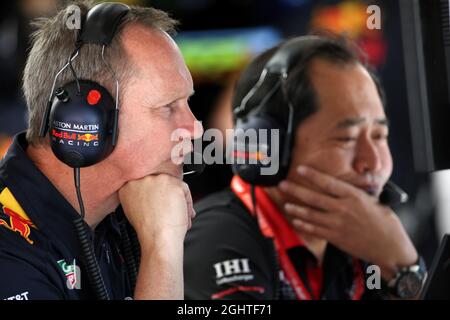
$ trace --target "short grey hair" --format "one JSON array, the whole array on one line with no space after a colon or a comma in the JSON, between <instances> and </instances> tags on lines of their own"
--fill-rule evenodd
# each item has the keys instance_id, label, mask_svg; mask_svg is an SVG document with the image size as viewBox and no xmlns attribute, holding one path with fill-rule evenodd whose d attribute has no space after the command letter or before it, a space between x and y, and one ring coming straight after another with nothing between
<instances>
[{"instance_id":1,"label":"short grey hair","mask_svg":"<svg viewBox=\"0 0 450 320\"><path fill-rule=\"evenodd\" d=\"M27 104L29 116L27 136L28 142L32 144L40 144L44 142L39 136L39 132L44 113L53 83L55 75L67 62L74 49L79 30L75 29L71 30L66 25L67 18L73 14L73 4L79 7L82 18L86 15L87 11L96 4L90 0L71 1L53 17L47 18L40 18L32 23L36 30L32 35L31 47L25 67L23 79L23 91ZM112 68L119 82L123 84L137 68L133 66L122 45L121 34L124 27L128 24L139 24L149 28L161 30L171 35L175 34L176 21L169 17L167 13L154 8L130 6L130 10L125 16L111 44L105 51L105 59ZM73 65L79 79L95 81L104 86L113 94L115 86L114 80L102 59L101 54L102 46L90 44L82 46L78 58L74 60ZM68 67L58 78L57 87L74 79Z\"/></svg>"}]
</instances>

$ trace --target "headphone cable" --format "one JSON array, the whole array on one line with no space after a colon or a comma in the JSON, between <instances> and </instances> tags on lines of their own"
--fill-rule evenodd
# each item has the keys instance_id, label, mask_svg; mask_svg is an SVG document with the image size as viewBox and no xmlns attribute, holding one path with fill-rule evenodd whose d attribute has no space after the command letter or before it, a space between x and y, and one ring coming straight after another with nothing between
<instances>
[{"instance_id":1,"label":"headphone cable","mask_svg":"<svg viewBox=\"0 0 450 320\"><path fill-rule=\"evenodd\" d=\"M77 235L81 245L83 257L85 262L89 281L96 295L99 300L110 300L109 296L105 286L95 254L92 242L88 236L84 220L85 214L84 206L81 194L80 183L80 168L74 168L74 178L76 191L80 209L80 215L73 221Z\"/></svg>"}]
</instances>

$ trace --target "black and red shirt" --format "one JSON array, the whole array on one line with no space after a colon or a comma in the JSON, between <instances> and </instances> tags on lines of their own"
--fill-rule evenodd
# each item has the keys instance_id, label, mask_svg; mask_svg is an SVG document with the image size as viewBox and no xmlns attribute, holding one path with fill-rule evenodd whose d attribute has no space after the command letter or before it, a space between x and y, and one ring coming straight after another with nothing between
<instances>
[{"instance_id":1,"label":"black and red shirt","mask_svg":"<svg viewBox=\"0 0 450 320\"><path fill-rule=\"evenodd\" d=\"M290 300L333 299L377 299L385 297L383 291L378 289L368 290L366 286L366 268L368 264L347 254L330 244L327 245L323 261L321 265L292 228L286 219L262 188L256 187L252 190L251 186L239 178L234 176L230 188L201 200L195 206L197 214L192 227L188 232L185 243L184 269L185 285L185 298L190 299L286 299Z\"/></svg>"}]
</instances>

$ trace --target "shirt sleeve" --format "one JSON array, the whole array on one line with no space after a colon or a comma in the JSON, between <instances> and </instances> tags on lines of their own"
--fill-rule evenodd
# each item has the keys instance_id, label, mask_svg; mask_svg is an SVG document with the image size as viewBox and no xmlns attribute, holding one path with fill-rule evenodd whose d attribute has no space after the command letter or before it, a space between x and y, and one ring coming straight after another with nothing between
<instances>
[{"instance_id":1,"label":"shirt sleeve","mask_svg":"<svg viewBox=\"0 0 450 320\"><path fill-rule=\"evenodd\" d=\"M256 221L246 212L230 212L230 208L209 209L199 213L187 235L185 243L184 271L185 283L185 299L273 299L275 288L275 270L273 252L273 247L270 240L265 238L259 231Z\"/></svg>"},{"instance_id":2,"label":"shirt sleeve","mask_svg":"<svg viewBox=\"0 0 450 320\"><path fill-rule=\"evenodd\" d=\"M64 295L60 292L42 272L36 269L33 265L17 256L3 252L0 247L0 300L45 300L64 299Z\"/></svg>"}]
</instances>

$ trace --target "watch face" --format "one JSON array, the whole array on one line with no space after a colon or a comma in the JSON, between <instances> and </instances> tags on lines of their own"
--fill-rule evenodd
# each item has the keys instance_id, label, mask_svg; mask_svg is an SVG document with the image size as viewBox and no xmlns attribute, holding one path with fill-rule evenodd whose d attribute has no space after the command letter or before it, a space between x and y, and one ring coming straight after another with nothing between
<instances>
[{"instance_id":1,"label":"watch face","mask_svg":"<svg viewBox=\"0 0 450 320\"><path fill-rule=\"evenodd\" d=\"M422 280L419 274L413 272L409 272L403 275L402 275L398 281L398 286L397 288L398 296L402 298L412 298L416 296L419 292L421 288L422 284Z\"/></svg>"}]
</instances>

